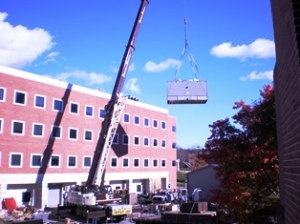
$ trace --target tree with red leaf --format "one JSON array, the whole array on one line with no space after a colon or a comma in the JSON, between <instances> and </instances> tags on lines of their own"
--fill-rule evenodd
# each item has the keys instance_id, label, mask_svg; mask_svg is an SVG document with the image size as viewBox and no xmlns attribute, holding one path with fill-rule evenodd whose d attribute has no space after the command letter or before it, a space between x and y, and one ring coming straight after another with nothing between
<instances>
[{"instance_id":1,"label":"tree with red leaf","mask_svg":"<svg viewBox=\"0 0 300 224\"><path fill-rule=\"evenodd\" d=\"M279 194L279 171L277 145L275 107L275 99L273 87L267 84L260 93L261 99L255 101L252 105L248 105L241 101L235 103L233 108L239 111L232 117L233 123L227 118L223 120L219 120L210 125L211 135L207 140L205 147L207 153L198 155L199 159L203 159L209 163L215 163L219 165L216 168L216 176L220 181L220 187L213 190L214 195L213 202L217 203L219 207L228 211L228 217L243 223L247 223L250 221L255 221L255 223L265 223L265 217L270 215L271 209L275 209Z\"/></svg>"}]
</instances>

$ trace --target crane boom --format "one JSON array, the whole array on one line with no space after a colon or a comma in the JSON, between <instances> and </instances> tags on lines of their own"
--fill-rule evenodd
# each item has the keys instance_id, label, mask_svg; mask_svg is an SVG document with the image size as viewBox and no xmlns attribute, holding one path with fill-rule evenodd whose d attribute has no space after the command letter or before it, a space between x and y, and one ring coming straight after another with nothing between
<instances>
[{"instance_id":1,"label":"crane boom","mask_svg":"<svg viewBox=\"0 0 300 224\"><path fill-rule=\"evenodd\" d=\"M119 69L117 77L112 94L110 99L105 107L105 117L102 123L102 127L99 135L99 139L95 150L92 163L87 180L85 186L88 188L95 185L103 187L104 181L104 175L107 159L111 146L113 140L121 118L125 103L127 97L121 95L121 93L130 62L134 49L135 44L137 37L146 8L149 2L148 0L142 0L132 29L131 34L126 47Z\"/></svg>"}]
</instances>

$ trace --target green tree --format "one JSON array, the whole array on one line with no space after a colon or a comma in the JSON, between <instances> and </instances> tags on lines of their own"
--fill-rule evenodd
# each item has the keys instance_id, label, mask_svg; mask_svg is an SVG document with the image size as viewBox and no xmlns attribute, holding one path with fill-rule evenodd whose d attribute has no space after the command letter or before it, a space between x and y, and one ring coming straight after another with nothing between
<instances>
[{"instance_id":1,"label":"green tree","mask_svg":"<svg viewBox=\"0 0 300 224\"><path fill-rule=\"evenodd\" d=\"M210 125L211 131L211 135L208 139L205 145L206 154L199 154L199 157L210 163L215 163L219 165L216 168L216 176L220 181L220 187L213 190L214 194L213 201L217 203L220 208L226 209L229 213L228 217L236 220L240 223L246 223L250 221L255 221L255 223L265 223L264 218L271 214L279 197L279 172L276 131L275 100L273 87L267 84L260 93L261 98L250 106L241 101L234 104L234 109L239 110L232 118L234 124L230 123L229 119L219 120Z\"/></svg>"}]
</instances>

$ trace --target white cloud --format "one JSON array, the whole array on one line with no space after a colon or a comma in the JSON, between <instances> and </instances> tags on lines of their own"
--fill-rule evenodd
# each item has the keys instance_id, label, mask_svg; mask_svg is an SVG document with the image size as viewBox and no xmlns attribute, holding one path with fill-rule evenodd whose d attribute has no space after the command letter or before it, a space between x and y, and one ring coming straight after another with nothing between
<instances>
[{"instance_id":1,"label":"white cloud","mask_svg":"<svg viewBox=\"0 0 300 224\"><path fill-rule=\"evenodd\" d=\"M19 25L13 27L12 25L5 21L8 15L7 13L0 12L0 64L13 67L20 68L32 62L39 56L46 51L50 49L55 45L52 41L52 36L45 30L40 28L36 28L31 30L23 26Z\"/></svg>"},{"instance_id":2,"label":"white cloud","mask_svg":"<svg viewBox=\"0 0 300 224\"><path fill-rule=\"evenodd\" d=\"M112 77L109 76L102 73L98 73L92 72L89 73L85 71L77 69L69 68L68 67L68 71L53 75L46 75L59 80L68 82L73 83L71 80L72 79L80 80L85 82L90 85L99 85L108 82L112 81Z\"/></svg>"},{"instance_id":3,"label":"white cloud","mask_svg":"<svg viewBox=\"0 0 300 224\"><path fill-rule=\"evenodd\" d=\"M166 70L172 67L175 67L177 70L181 65L181 61L176 59L172 59L170 58L166 60L159 63L151 62L153 61L148 61L145 66L144 69L146 72L161 72Z\"/></svg>"},{"instance_id":4,"label":"white cloud","mask_svg":"<svg viewBox=\"0 0 300 224\"><path fill-rule=\"evenodd\" d=\"M43 64L46 64L50 62L56 62L55 56L56 57L61 53L57 52L52 52L48 54L45 56L45 62L44 60Z\"/></svg>"},{"instance_id":5,"label":"white cloud","mask_svg":"<svg viewBox=\"0 0 300 224\"><path fill-rule=\"evenodd\" d=\"M253 71L249 74L247 76L243 76L239 79L243 81L252 80L263 80L267 79L268 80L273 80L273 71L271 70L269 71L261 72Z\"/></svg>"},{"instance_id":6,"label":"white cloud","mask_svg":"<svg viewBox=\"0 0 300 224\"><path fill-rule=\"evenodd\" d=\"M275 57L275 46L274 41L266 39L260 38L258 38L253 42L248 45L245 45L245 44L233 46L231 42L226 42L212 48L210 52L214 56L222 58L226 57L239 58L243 60L247 58L266 58Z\"/></svg>"},{"instance_id":7,"label":"white cloud","mask_svg":"<svg viewBox=\"0 0 300 224\"><path fill-rule=\"evenodd\" d=\"M132 78L128 80L125 86L126 89L129 90L134 93L140 94L141 92L141 91L138 85L137 84L137 80L138 82L137 78Z\"/></svg>"}]
</instances>

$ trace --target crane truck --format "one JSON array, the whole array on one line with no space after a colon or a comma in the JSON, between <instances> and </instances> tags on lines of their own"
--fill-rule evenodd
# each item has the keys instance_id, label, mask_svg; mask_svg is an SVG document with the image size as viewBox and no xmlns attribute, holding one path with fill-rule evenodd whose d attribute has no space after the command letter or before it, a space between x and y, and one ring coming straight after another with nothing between
<instances>
[{"instance_id":1,"label":"crane truck","mask_svg":"<svg viewBox=\"0 0 300 224\"><path fill-rule=\"evenodd\" d=\"M115 198L110 185L104 185L104 178L106 165L111 146L119 124L126 101L128 97L122 94L122 89L134 48L138 33L146 8L148 4L148 0L141 0L140 6L123 56L118 73L110 99L105 107L105 115L96 148L94 152L92 163L89 172L87 180L85 184L72 186L67 193L66 202L66 206L72 207L72 211L77 213L75 214L79 216L86 217L89 211L97 211L104 210L106 217L120 219L132 213L132 205L121 203L121 198Z\"/></svg>"}]
</instances>

